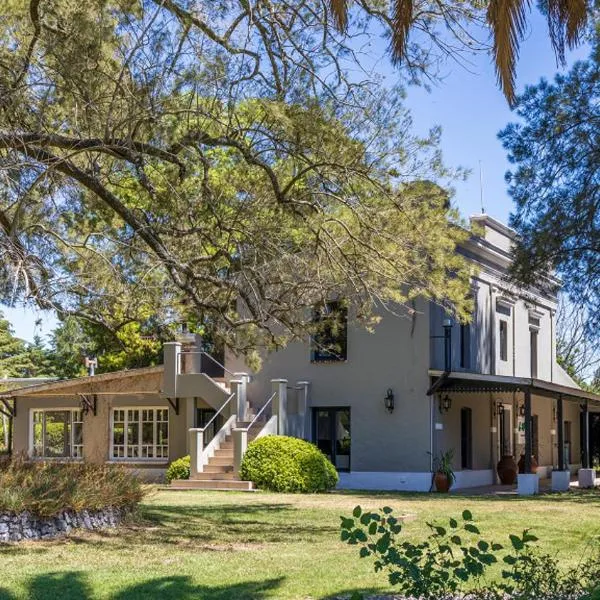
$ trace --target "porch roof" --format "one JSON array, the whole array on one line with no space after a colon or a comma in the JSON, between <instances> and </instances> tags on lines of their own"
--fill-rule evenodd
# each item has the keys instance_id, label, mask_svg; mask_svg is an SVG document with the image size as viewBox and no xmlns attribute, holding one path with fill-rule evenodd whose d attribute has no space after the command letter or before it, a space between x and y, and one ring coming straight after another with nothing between
<instances>
[{"instance_id":1,"label":"porch roof","mask_svg":"<svg viewBox=\"0 0 600 600\"><path fill-rule=\"evenodd\" d=\"M528 378L482 374L467 372L448 372L437 370L429 370L429 375L435 380L427 393L431 395L441 392L497 392L524 391L529 390L532 394L554 398L561 396L565 399L586 400L600 407L600 395L577 388L533 378Z\"/></svg>"}]
</instances>

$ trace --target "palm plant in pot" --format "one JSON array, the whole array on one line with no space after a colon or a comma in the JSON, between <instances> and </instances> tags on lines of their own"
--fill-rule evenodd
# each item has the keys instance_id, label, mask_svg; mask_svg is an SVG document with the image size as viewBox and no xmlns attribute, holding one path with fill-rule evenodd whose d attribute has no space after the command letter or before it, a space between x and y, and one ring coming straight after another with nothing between
<instances>
[{"instance_id":1,"label":"palm plant in pot","mask_svg":"<svg viewBox=\"0 0 600 600\"><path fill-rule=\"evenodd\" d=\"M456 476L452 466L454 454L454 450L451 449L444 452L440 452L439 456L433 458L433 480L436 490L439 492L447 493L456 480Z\"/></svg>"}]
</instances>

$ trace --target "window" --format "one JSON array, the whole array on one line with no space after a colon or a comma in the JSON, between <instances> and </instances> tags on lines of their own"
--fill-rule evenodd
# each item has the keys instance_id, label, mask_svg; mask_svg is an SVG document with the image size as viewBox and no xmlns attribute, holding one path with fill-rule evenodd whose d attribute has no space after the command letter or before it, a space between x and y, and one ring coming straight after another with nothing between
<instances>
[{"instance_id":1,"label":"window","mask_svg":"<svg viewBox=\"0 0 600 600\"><path fill-rule=\"evenodd\" d=\"M31 412L32 424L32 456L43 458L83 458L83 418L82 411L77 409L48 409L46 410L35 410Z\"/></svg>"},{"instance_id":2,"label":"window","mask_svg":"<svg viewBox=\"0 0 600 600\"><path fill-rule=\"evenodd\" d=\"M313 411L313 438L316 444L323 453L329 458L339 471L350 471L350 465L351 437L350 418L350 408L315 408Z\"/></svg>"},{"instance_id":3,"label":"window","mask_svg":"<svg viewBox=\"0 0 600 600\"><path fill-rule=\"evenodd\" d=\"M460 367L466 369L471 368L471 329L470 324L460 324Z\"/></svg>"},{"instance_id":4,"label":"window","mask_svg":"<svg viewBox=\"0 0 600 600\"><path fill-rule=\"evenodd\" d=\"M531 378L537 378L538 374L538 331L534 329L530 329L530 350L531 372Z\"/></svg>"},{"instance_id":5,"label":"window","mask_svg":"<svg viewBox=\"0 0 600 600\"><path fill-rule=\"evenodd\" d=\"M461 469L472 469L472 410L469 408L461 408Z\"/></svg>"},{"instance_id":6,"label":"window","mask_svg":"<svg viewBox=\"0 0 600 600\"><path fill-rule=\"evenodd\" d=\"M347 358L347 308L340 302L329 302L324 306L315 309L313 319L316 327L316 331L312 338L312 342L311 361L316 362L345 361Z\"/></svg>"},{"instance_id":7,"label":"window","mask_svg":"<svg viewBox=\"0 0 600 600\"><path fill-rule=\"evenodd\" d=\"M508 361L508 322L504 320L499 320L499 332L500 354L500 360L504 361Z\"/></svg>"},{"instance_id":8,"label":"window","mask_svg":"<svg viewBox=\"0 0 600 600\"><path fill-rule=\"evenodd\" d=\"M167 459L169 454L168 449L168 420L169 412L167 408L121 408L112 410L112 446L111 457L115 459Z\"/></svg>"}]
</instances>

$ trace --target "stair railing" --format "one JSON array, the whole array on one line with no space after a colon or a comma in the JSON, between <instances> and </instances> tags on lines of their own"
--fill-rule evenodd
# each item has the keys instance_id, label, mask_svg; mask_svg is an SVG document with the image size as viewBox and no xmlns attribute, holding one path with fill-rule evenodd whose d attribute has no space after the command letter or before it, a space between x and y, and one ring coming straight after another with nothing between
<instances>
[{"instance_id":1,"label":"stair railing","mask_svg":"<svg viewBox=\"0 0 600 600\"><path fill-rule=\"evenodd\" d=\"M190 469L192 478L196 474L202 471L208 460L214 454L217 444L214 440L217 440L219 445L235 422L235 414L230 417L218 432L214 433L211 439L207 440L204 435L206 430L213 424L218 416L222 414L225 409L237 394L233 393L228 398L215 413L204 427L200 428L191 428L188 430L190 438Z\"/></svg>"}]
</instances>

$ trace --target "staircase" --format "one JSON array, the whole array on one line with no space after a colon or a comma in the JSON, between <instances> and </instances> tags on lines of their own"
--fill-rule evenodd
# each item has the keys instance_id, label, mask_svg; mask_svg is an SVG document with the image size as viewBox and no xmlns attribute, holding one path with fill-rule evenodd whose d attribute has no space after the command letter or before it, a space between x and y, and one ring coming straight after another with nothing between
<instances>
[{"instance_id":1,"label":"staircase","mask_svg":"<svg viewBox=\"0 0 600 600\"><path fill-rule=\"evenodd\" d=\"M254 486L253 482L240 480L234 472L234 452L232 435L228 435L215 452L214 456L209 459L203 470L194 477L187 480L173 480L170 485L170 489L179 490L197 489L208 490L225 490L254 491ZM257 421L248 433L248 443L255 439L265 421ZM247 428L252 421L236 423L238 428ZM255 414L251 411L248 416L252 420Z\"/></svg>"}]
</instances>

